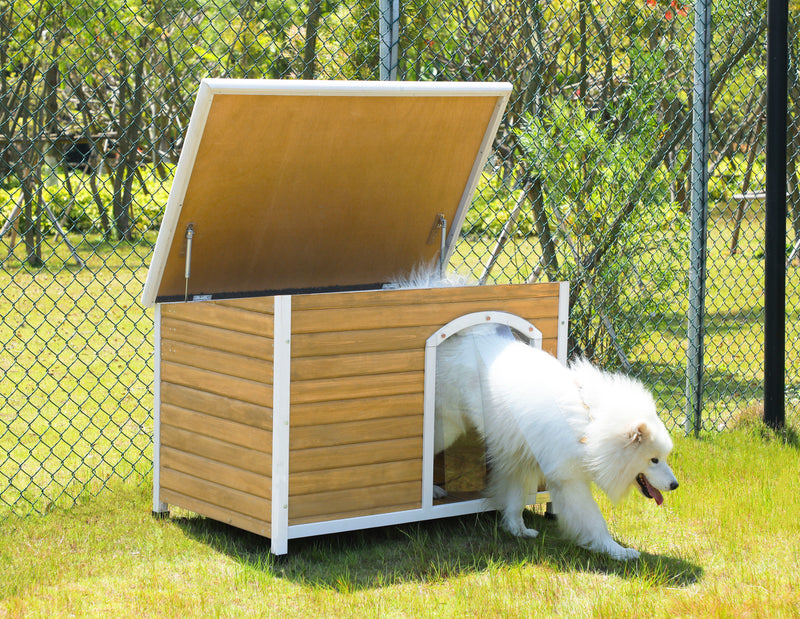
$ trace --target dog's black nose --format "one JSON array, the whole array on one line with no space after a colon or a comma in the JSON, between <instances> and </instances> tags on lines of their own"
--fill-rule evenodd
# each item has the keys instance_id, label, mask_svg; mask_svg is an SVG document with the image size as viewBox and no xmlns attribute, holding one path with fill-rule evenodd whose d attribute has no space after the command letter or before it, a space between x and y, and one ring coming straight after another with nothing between
<instances>
[{"instance_id":1,"label":"dog's black nose","mask_svg":"<svg viewBox=\"0 0 800 619\"><path fill-rule=\"evenodd\" d=\"M674 490L678 488L679 484L677 481L675 481L670 484L670 490Z\"/></svg>"}]
</instances>

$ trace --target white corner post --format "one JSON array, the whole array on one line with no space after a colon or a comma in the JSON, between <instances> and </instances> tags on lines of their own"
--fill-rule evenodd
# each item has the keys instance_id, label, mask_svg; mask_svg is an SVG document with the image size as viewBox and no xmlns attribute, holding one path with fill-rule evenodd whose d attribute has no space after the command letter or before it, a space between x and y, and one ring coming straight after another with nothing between
<instances>
[{"instance_id":1,"label":"white corner post","mask_svg":"<svg viewBox=\"0 0 800 619\"><path fill-rule=\"evenodd\" d=\"M557 345L557 358L563 365L567 365L568 359L568 350L569 342L568 338L569 328L569 293L570 281L561 281L559 285L558 320Z\"/></svg>"},{"instance_id":2,"label":"white corner post","mask_svg":"<svg viewBox=\"0 0 800 619\"><path fill-rule=\"evenodd\" d=\"M397 79L399 36L399 29L400 9L399 0L379 0L379 51L380 81L393 81Z\"/></svg>"},{"instance_id":3,"label":"white corner post","mask_svg":"<svg viewBox=\"0 0 800 619\"><path fill-rule=\"evenodd\" d=\"M689 299L687 322L687 345L685 432L698 434L701 428L704 344L706 257L708 187L708 154L709 132L711 14L711 0L698 0L695 6L693 111L690 236Z\"/></svg>"},{"instance_id":4,"label":"white corner post","mask_svg":"<svg viewBox=\"0 0 800 619\"><path fill-rule=\"evenodd\" d=\"M161 442L160 438L161 428L160 410L161 398L160 390L161 384L161 304L156 304L154 308L154 328L153 332L154 342L154 381L153 388L154 394L153 417L153 503L152 511L154 515L169 514L169 507L167 503L161 501L160 492L160 450Z\"/></svg>"},{"instance_id":5,"label":"white corner post","mask_svg":"<svg viewBox=\"0 0 800 619\"><path fill-rule=\"evenodd\" d=\"M289 469L290 399L291 324L291 296L287 295L275 296L274 319L273 384L273 428L271 518L271 552L276 555L282 555L288 553L289 515Z\"/></svg>"}]
</instances>

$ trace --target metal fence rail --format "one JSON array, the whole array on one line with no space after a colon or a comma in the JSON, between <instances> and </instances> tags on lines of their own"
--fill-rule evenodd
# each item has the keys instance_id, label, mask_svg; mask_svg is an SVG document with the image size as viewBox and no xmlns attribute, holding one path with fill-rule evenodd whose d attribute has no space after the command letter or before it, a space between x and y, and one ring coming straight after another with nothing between
<instances>
[{"instance_id":1,"label":"metal fence rail","mask_svg":"<svg viewBox=\"0 0 800 619\"><path fill-rule=\"evenodd\" d=\"M115 0L17 0L0 3L0 494L0 513L42 511L118 479L141 479L151 470L152 316L138 301L199 79L206 76L299 79L509 80L515 90L451 265L485 283L568 279L572 282L570 350L637 375L652 388L673 428L684 425L685 410L694 69L695 6L675 0L579 0L561 3L475 0L397 0L130 2ZM707 137L707 214L702 428L721 429L761 398L763 341L763 250L765 2L725 0L713 4L708 73L710 113L701 129ZM799 359L800 207L797 155L800 150L798 47L796 32L791 32L787 289L787 359ZM797 363L787 363L787 401L797 403L800 388Z\"/></svg>"}]
</instances>

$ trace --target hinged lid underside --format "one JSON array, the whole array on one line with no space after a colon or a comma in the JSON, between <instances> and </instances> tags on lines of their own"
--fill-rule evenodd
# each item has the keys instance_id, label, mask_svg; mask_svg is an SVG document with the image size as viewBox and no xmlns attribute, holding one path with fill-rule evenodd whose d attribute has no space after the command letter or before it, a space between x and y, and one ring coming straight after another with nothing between
<instances>
[{"instance_id":1,"label":"hinged lid underside","mask_svg":"<svg viewBox=\"0 0 800 619\"><path fill-rule=\"evenodd\" d=\"M447 255L453 249L511 88L506 84L296 82L249 80L204 80L201 84L142 298L144 303L202 295L231 295L291 290L353 288L375 285L408 272L417 264L439 258L440 238L431 233L441 213L448 222ZM186 229L192 225L190 277L186 286Z\"/></svg>"}]
</instances>

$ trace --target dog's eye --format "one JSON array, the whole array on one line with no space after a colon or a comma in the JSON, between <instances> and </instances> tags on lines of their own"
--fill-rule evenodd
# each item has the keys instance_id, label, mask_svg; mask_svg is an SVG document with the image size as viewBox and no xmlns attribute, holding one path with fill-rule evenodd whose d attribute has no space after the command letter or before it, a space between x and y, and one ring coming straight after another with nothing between
<instances>
[{"instance_id":1,"label":"dog's eye","mask_svg":"<svg viewBox=\"0 0 800 619\"><path fill-rule=\"evenodd\" d=\"M651 461L653 464L657 464L659 463L659 459L657 458L652 458Z\"/></svg>"}]
</instances>

